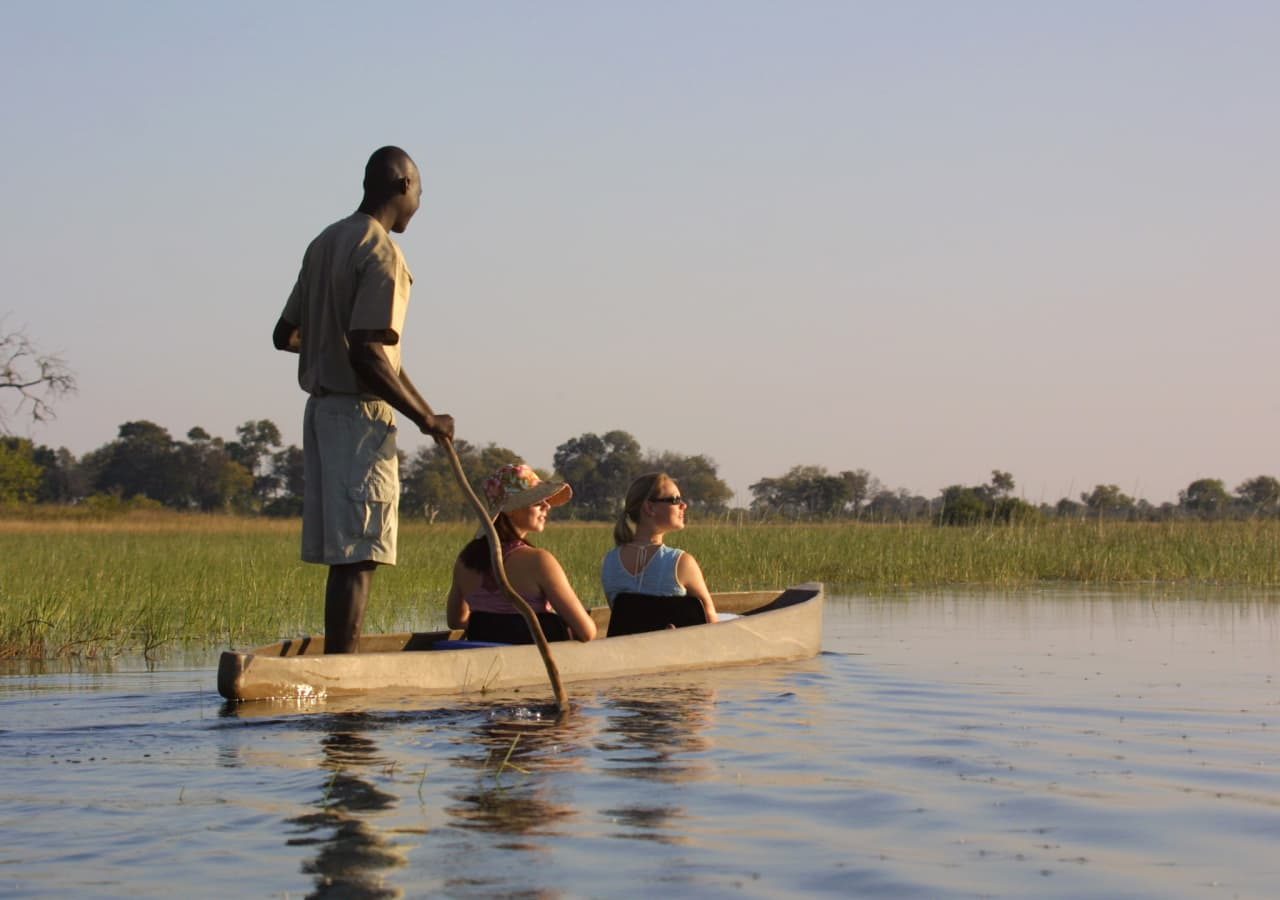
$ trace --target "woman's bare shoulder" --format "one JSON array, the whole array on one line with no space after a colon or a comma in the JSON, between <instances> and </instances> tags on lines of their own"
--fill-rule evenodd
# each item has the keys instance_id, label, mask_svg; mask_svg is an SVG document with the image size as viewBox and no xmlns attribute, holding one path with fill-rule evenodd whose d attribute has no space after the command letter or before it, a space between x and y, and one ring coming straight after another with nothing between
<instances>
[{"instance_id":1,"label":"woman's bare shoulder","mask_svg":"<svg viewBox=\"0 0 1280 900\"><path fill-rule=\"evenodd\" d=\"M552 566L559 568L560 564L556 556L550 551L543 548L535 547L529 547L533 552L532 558L536 559L539 566Z\"/></svg>"},{"instance_id":2,"label":"woman's bare shoulder","mask_svg":"<svg viewBox=\"0 0 1280 900\"><path fill-rule=\"evenodd\" d=\"M524 545L510 552L506 558L506 564L508 568L524 571L543 571L550 567L559 567L559 563L550 551L531 545Z\"/></svg>"}]
</instances>

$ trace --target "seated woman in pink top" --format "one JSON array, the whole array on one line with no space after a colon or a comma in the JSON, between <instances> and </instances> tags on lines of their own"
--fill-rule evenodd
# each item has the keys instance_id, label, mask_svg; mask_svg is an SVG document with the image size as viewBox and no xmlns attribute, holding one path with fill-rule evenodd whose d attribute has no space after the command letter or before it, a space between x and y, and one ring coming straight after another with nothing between
<instances>
[{"instance_id":1,"label":"seated woman in pink top","mask_svg":"<svg viewBox=\"0 0 1280 900\"><path fill-rule=\"evenodd\" d=\"M569 583L561 565L552 554L529 543L528 535L544 531L550 508L566 503L572 496L572 489L566 483L541 481L531 468L522 464L505 465L483 483L495 527L502 543L504 569L511 585L539 616L554 613L567 629L569 638L587 642L596 636L596 625ZM448 627L467 629L467 637L474 640L494 640L485 631L490 629L527 637L527 628L514 605L508 600L493 572L487 536L481 535L467 544L457 558L447 602Z\"/></svg>"}]
</instances>

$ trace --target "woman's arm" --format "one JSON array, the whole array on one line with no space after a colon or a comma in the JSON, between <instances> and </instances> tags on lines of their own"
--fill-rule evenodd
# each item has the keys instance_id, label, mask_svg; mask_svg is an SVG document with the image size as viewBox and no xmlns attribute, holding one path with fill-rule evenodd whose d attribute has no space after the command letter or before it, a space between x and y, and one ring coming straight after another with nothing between
<instances>
[{"instance_id":1,"label":"woman's arm","mask_svg":"<svg viewBox=\"0 0 1280 900\"><path fill-rule=\"evenodd\" d=\"M714 623L718 621L718 615L712 598L708 589L701 569L695 558L687 551L682 553L677 562L676 573L677 580L686 590L689 594L697 597L703 606L708 623Z\"/></svg>"},{"instance_id":2,"label":"woman's arm","mask_svg":"<svg viewBox=\"0 0 1280 900\"><path fill-rule=\"evenodd\" d=\"M579 641L590 641L596 636L597 630L595 623L574 591L567 578L561 565L552 553L538 548L531 556L535 561L538 584L547 600L569 628L574 638Z\"/></svg>"},{"instance_id":3,"label":"woman's arm","mask_svg":"<svg viewBox=\"0 0 1280 900\"><path fill-rule=\"evenodd\" d=\"M452 581L447 600L446 612L448 627L458 629L465 629L469 621L470 609L464 598L465 594L464 583L470 581L467 577L468 572L460 560L455 561Z\"/></svg>"}]
</instances>

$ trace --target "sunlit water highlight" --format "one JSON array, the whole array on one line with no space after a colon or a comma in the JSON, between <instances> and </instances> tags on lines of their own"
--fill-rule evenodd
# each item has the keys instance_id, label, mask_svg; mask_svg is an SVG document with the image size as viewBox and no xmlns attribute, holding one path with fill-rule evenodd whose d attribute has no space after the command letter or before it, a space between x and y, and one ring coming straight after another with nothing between
<instances>
[{"instance_id":1,"label":"sunlit water highlight","mask_svg":"<svg viewBox=\"0 0 1280 900\"><path fill-rule=\"evenodd\" d=\"M7 896L654 896L846 895L880 897L1269 897L1280 880L1280 596L1198 592L1174 596L1063 591L998 595L979 593L829 600L822 656L799 664L571 686L575 710L559 723L544 698L511 696L453 706L384 698L371 706L228 706L216 696L211 659L196 669L0 676L0 894Z\"/></svg>"}]
</instances>

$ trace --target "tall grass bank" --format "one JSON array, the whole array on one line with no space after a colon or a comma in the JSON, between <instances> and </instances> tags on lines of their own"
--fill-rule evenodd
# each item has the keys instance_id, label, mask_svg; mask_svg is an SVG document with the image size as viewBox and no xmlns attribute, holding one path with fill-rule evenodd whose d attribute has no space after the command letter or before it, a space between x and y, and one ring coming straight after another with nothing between
<instances>
[{"instance_id":1,"label":"tall grass bank","mask_svg":"<svg viewBox=\"0 0 1280 900\"><path fill-rule=\"evenodd\" d=\"M108 657L129 652L155 657L177 646L241 647L322 630L325 568L299 562L299 522L148 512L102 519L0 518L0 658ZM968 585L1014 587L1051 583L1108 585L1205 583L1254 587L1280 586L1280 521L1114 523L1072 521L1020 526L946 528L923 525L827 524L823 525L695 524L670 542L697 555L713 591L771 588L808 580L824 581L833 593L887 593L897 589ZM368 632L442 627L444 601L456 552L475 533L473 524L402 523L399 566L379 571L365 626ZM588 606L602 603L597 566L611 543L609 525L554 523L538 542L560 558L573 584Z\"/></svg>"}]
</instances>

